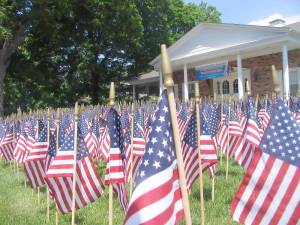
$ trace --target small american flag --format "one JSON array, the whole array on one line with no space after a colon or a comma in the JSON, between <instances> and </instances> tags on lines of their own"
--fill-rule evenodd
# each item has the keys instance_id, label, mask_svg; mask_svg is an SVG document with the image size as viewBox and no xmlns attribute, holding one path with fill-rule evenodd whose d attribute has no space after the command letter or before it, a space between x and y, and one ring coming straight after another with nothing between
<instances>
[{"instance_id":1,"label":"small american flag","mask_svg":"<svg viewBox=\"0 0 300 225\"><path fill-rule=\"evenodd\" d=\"M260 143L261 137L263 133L262 127L258 118L257 113L255 107L254 101L252 96L250 96L248 97L247 108L248 120L246 130L246 138L249 143L256 147L258 147Z\"/></svg>"},{"instance_id":2,"label":"small american flag","mask_svg":"<svg viewBox=\"0 0 300 225\"><path fill-rule=\"evenodd\" d=\"M251 162L242 182L231 205L231 214L234 220L244 224L299 224L300 220L300 129L287 106L284 103L282 99L278 99L278 101L273 108L270 122L263 136L258 150L255 152Z\"/></svg>"},{"instance_id":3,"label":"small american flag","mask_svg":"<svg viewBox=\"0 0 300 225\"><path fill-rule=\"evenodd\" d=\"M14 159L14 157L13 153L16 145L13 132L13 128L14 124L9 122L7 124L1 127L0 127L2 135L2 137L0 143L0 151L2 154L5 160L9 161Z\"/></svg>"},{"instance_id":4,"label":"small american flag","mask_svg":"<svg viewBox=\"0 0 300 225\"><path fill-rule=\"evenodd\" d=\"M48 127L44 126L43 122L39 120L38 123L38 128L37 134L38 132L38 137L36 141L33 138L34 142L34 143L31 144L31 150L28 155L24 163L24 170L29 180L31 187L34 188L42 186L45 182L44 180L45 172L45 164L46 156L48 151L47 134L47 128ZM29 133L33 133L33 127L31 127Z\"/></svg>"},{"instance_id":5,"label":"small american flag","mask_svg":"<svg viewBox=\"0 0 300 225\"><path fill-rule=\"evenodd\" d=\"M112 108L111 108L109 113L108 116L108 125L109 147L110 145L109 152L109 156L106 170L105 181L106 184L115 183L124 183L125 179L124 172L123 158L125 149L124 148L124 142L121 129L121 125L120 118L116 110Z\"/></svg>"},{"instance_id":6,"label":"small american flag","mask_svg":"<svg viewBox=\"0 0 300 225\"><path fill-rule=\"evenodd\" d=\"M62 213L72 212L72 193L73 173L75 172L73 168L74 158L74 129L68 132L70 133L66 137L60 149L57 153L50 165L46 175L45 179L56 202L58 207ZM75 205L76 209L82 208L87 204L93 202L102 195L104 188L103 184L98 174L87 149L80 129L78 129L78 143L76 175L76 186Z\"/></svg>"},{"instance_id":7,"label":"small american flag","mask_svg":"<svg viewBox=\"0 0 300 225\"><path fill-rule=\"evenodd\" d=\"M127 210L124 224L128 225L145 224L178 224L184 215L178 177L178 173L175 149L172 130L170 114L168 104L167 94L164 90L159 105L159 109L156 111L152 125L152 131L150 132L149 139L146 145L146 150L140 167L139 168L133 193Z\"/></svg>"},{"instance_id":8,"label":"small american flag","mask_svg":"<svg viewBox=\"0 0 300 225\"><path fill-rule=\"evenodd\" d=\"M180 139L183 140L186 130L188 123L189 117L188 119L189 115L188 108L186 104L183 104L180 108L180 110L178 114L178 123L179 129Z\"/></svg>"},{"instance_id":9,"label":"small american flag","mask_svg":"<svg viewBox=\"0 0 300 225\"><path fill-rule=\"evenodd\" d=\"M16 148L14 150L14 157L17 163L22 163L24 162L26 158L28 153L26 145L27 139L27 135L25 130L25 126L24 121L20 126L20 132L17 143Z\"/></svg>"},{"instance_id":10,"label":"small american flag","mask_svg":"<svg viewBox=\"0 0 300 225\"><path fill-rule=\"evenodd\" d=\"M111 108L108 115L108 122L109 144L110 147L109 152L109 157L106 169L105 178L105 185L111 184L115 192L117 193L120 203L124 210L126 210L128 202L127 192L125 184L124 185L125 180L123 160L124 152L124 142L122 133L120 117L115 109Z\"/></svg>"},{"instance_id":11,"label":"small american flag","mask_svg":"<svg viewBox=\"0 0 300 225\"><path fill-rule=\"evenodd\" d=\"M144 125L143 117L140 111L141 110L136 110L134 114L134 122L133 141L133 155L137 156L141 156L144 154L146 141L145 142L144 129L143 123Z\"/></svg>"}]
</instances>

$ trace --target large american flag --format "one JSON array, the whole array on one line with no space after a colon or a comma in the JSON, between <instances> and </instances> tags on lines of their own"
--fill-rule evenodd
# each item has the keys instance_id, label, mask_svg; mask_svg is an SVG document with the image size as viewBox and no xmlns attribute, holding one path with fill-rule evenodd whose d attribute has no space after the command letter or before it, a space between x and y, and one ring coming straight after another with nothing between
<instances>
[{"instance_id":1,"label":"large american flag","mask_svg":"<svg viewBox=\"0 0 300 225\"><path fill-rule=\"evenodd\" d=\"M178 173L175 149L172 130L170 114L168 104L167 93L164 91L158 106L159 108L156 112L153 120L152 127L146 147L146 150L140 167L137 174L135 186L128 208L124 224L128 225L145 224L178 224L184 214L179 183Z\"/></svg>"},{"instance_id":2,"label":"large american flag","mask_svg":"<svg viewBox=\"0 0 300 225\"><path fill-rule=\"evenodd\" d=\"M281 98L273 108L270 122L265 132L260 144L259 149L255 152L252 160L241 184L231 205L231 214L234 220L244 224L299 224L300 220L300 129L287 106L286 106Z\"/></svg>"},{"instance_id":3,"label":"large american flag","mask_svg":"<svg viewBox=\"0 0 300 225\"><path fill-rule=\"evenodd\" d=\"M45 183L44 179L45 173L45 162L48 150L47 135L47 128L41 120L39 120L38 123L38 137L36 141L32 144L31 149L24 163L24 168L25 174L26 174L32 188L40 187L41 186ZM28 133L32 133L33 127L31 127L31 132Z\"/></svg>"},{"instance_id":4,"label":"large american flag","mask_svg":"<svg viewBox=\"0 0 300 225\"><path fill-rule=\"evenodd\" d=\"M70 133L65 138L59 150L50 165L46 175L45 179L56 202L59 209L62 213L72 212L72 190L74 167L73 169L74 157L74 129L68 132ZM87 149L80 129L78 129L78 142L76 174L76 186L75 205L76 209L82 208L87 204L93 202L103 194L104 186L98 174Z\"/></svg>"}]
</instances>

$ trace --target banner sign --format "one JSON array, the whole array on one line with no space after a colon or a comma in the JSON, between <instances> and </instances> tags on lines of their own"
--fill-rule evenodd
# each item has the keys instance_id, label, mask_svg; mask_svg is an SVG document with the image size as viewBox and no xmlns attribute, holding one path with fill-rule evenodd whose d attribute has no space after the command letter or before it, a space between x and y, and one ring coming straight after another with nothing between
<instances>
[{"instance_id":1,"label":"banner sign","mask_svg":"<svg viewBox=\"0 0 300 225\"><path fill-rule=\"evenodd\" d=\"M228 62L217 62L219 63L210 64L198 66L195 67L196 80L204 80L222 77L228 75Z\"/></svg>"}]
</instances>

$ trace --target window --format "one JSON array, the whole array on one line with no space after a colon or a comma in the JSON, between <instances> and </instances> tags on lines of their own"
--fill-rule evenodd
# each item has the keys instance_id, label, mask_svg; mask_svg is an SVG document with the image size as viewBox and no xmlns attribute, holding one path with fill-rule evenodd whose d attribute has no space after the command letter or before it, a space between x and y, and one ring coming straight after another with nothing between
<instances>
[{"instance_id":1,"label":"window","mask_svg":"<svg viewBox=\"0 0 300 225\"><path fill-rule=\"evenodd\" d=\"M194 82L189 82L188 84L189 98L194 98L195 96L195 86Z\"/></svg>"},{"instance_id":2,"label":"window","mask_svg":"<svg viewBox=\"0 0 300 225\"><path fill-rule=\"evenodd\" d=\"M218 80L217 85L217 94L220 95L221 94L220 89L220 82Z\"/></svg>"},{"instance_id":3,"label":"window","mask_svg":"<svg viewBox=\"0 0 300 225\"><path fill-rule=\"evenodd\" d=\"M235 79L233 82L233 93L238 93L238 79Z\"/></svg>"},{"instance_id":4,"label":"window","mask_svg":"<svg viewBox=\"0 0 300 225\"><path fill-rule=\"evenodd\" d=\"M296 96L298 91L300 88L300 71L298 70L291 70L290 72L289 70L290 80L290 95L292 96Z\"/></svg>"},{"instance_id":5,"label":"window","mask_svg":"<svg viewBox=\"0 0 300 225\"><path fill-rule=\"evenodd\" d=\"M222 84L223 94L229 94L230 90L229 89L229 83L226 79L225 82L224 80Z\"/></svg>"},{"instance_id":6,"label":"window","mask_svg":"<svg viewBox=\"0 0 300 225\"><path fill-rule=\"evenodd\" d=\"M246 77L245 82L245 89L244 87L246 94L248 92L247 87L248 89L247 85L248 79Z\"/></svg>"}]
</instances>

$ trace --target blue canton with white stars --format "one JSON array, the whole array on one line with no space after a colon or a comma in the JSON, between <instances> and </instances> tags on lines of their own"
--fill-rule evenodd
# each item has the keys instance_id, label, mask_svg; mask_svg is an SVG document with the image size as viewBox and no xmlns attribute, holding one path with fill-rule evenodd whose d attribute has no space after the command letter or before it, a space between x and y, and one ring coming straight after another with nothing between
<instances>
[{"instance_id":1,"label":"blue canton with white stars","mask_svg":"<svg viewBox=\"0 0 300 225\"><path fill-rule=\"evenodd\" d=\"M168 103L167 93L164 89L159 103L158 108L153 117L152 129L149 136L149 140L146 145L145 153L136 178L135 183L135 187L146 179L166 169L173 164L174 160L176 160L175 146L174 144L173 137L170 114Z\"/></svg>"},{"instance_id":2,"label":"blue canton with white stars","mask_svg":"<svg viewBox=\"0 0 300 225\"><path fill-rule=\"evenodd\" d=\"M262 126L258 117L254 103L254 101L253 96L249 96L248 98L247 107L247 113L248 119L250 119L254 121L255 121L259 128L262 128Z\"/></svg>"},{"instance_id":3,"label":"blue canton with white stars","mask_svg":"<svg viewBox=\"0 0 300 225\"><path fill-rule=\"evenodd\" d=\"M207 104L202 107L202 111L200 115L201 127L201 134L204 135L210 135L211 137L215 136L218 131L220 120L220 107L216 104Z\"/></svg>"},{"instance_id":4,"label":"blue canton with white stars","mask_svg":"<svg viewBox=\"0 0 300 225\"><path fill-rule=\"evenodd\" d=\"M38 142L47 142L47 125L46 127L42 121L39 121L39 123L38 130L39 128L38 137Z\"/></svg>"},{"instance_id":5,"label":"blue canton with white stars","mask_svg":"<svg viewBox=\"0 0 300 225\"><path fill-rule=\"evenodd\" d=\"M273 107L271 119L267 128L261 141L260 148L263 152L267 153L298 167L300 167L300 128L297 124L291 112L280 97L277 102Z\"/></svg>"},{"instance_id":6,"label":"blue canton with white stars","mask_svg":"<svg viewBox=\"0 0 300 225\"><path fill-rule=\"evenodd\" d=\"M123 137L121 130L121 126L120 117L117 112L114 108L112 108L109 110L108 117L108 125L110 140L110 148L119 148L121 152L123 159L125 158L125 153Z\"/></svg>"},{"instance_id":7,"label":"blue canton with white stars","mask_svg":"<svg viewBox=\"0 0 300 225\"><path fill-rule=\"evenodd\" d=\"M143 138L142 131L141 129L143 128L142 123L142 119L141 115L137 109L134 114L134 130L133 134L135 138Z\"/></svg>"},{"instance_id":8,"label":"blue canton with white stars","mask_svg":"<svg viewBox=\"0 0 300 225\"><path fill-rule=\"evenodd\" d=\"M54 157L56 154L56 133L51 133L50 131L50 137L48 151L48 155L52 157Z\"/></svg>"},{"instance_id":9,"label":"blue canton with white stars","mask_svg":"<svg viewBox=\"0 0 300 225\"><path fill-rule=\"evenodd\" d=\"M186 132L184 136L183 141L190 146L195 147L197 147L197 125L196 114L197 113L193 112L189 121Z\"/></svg>"}]
</instances>

